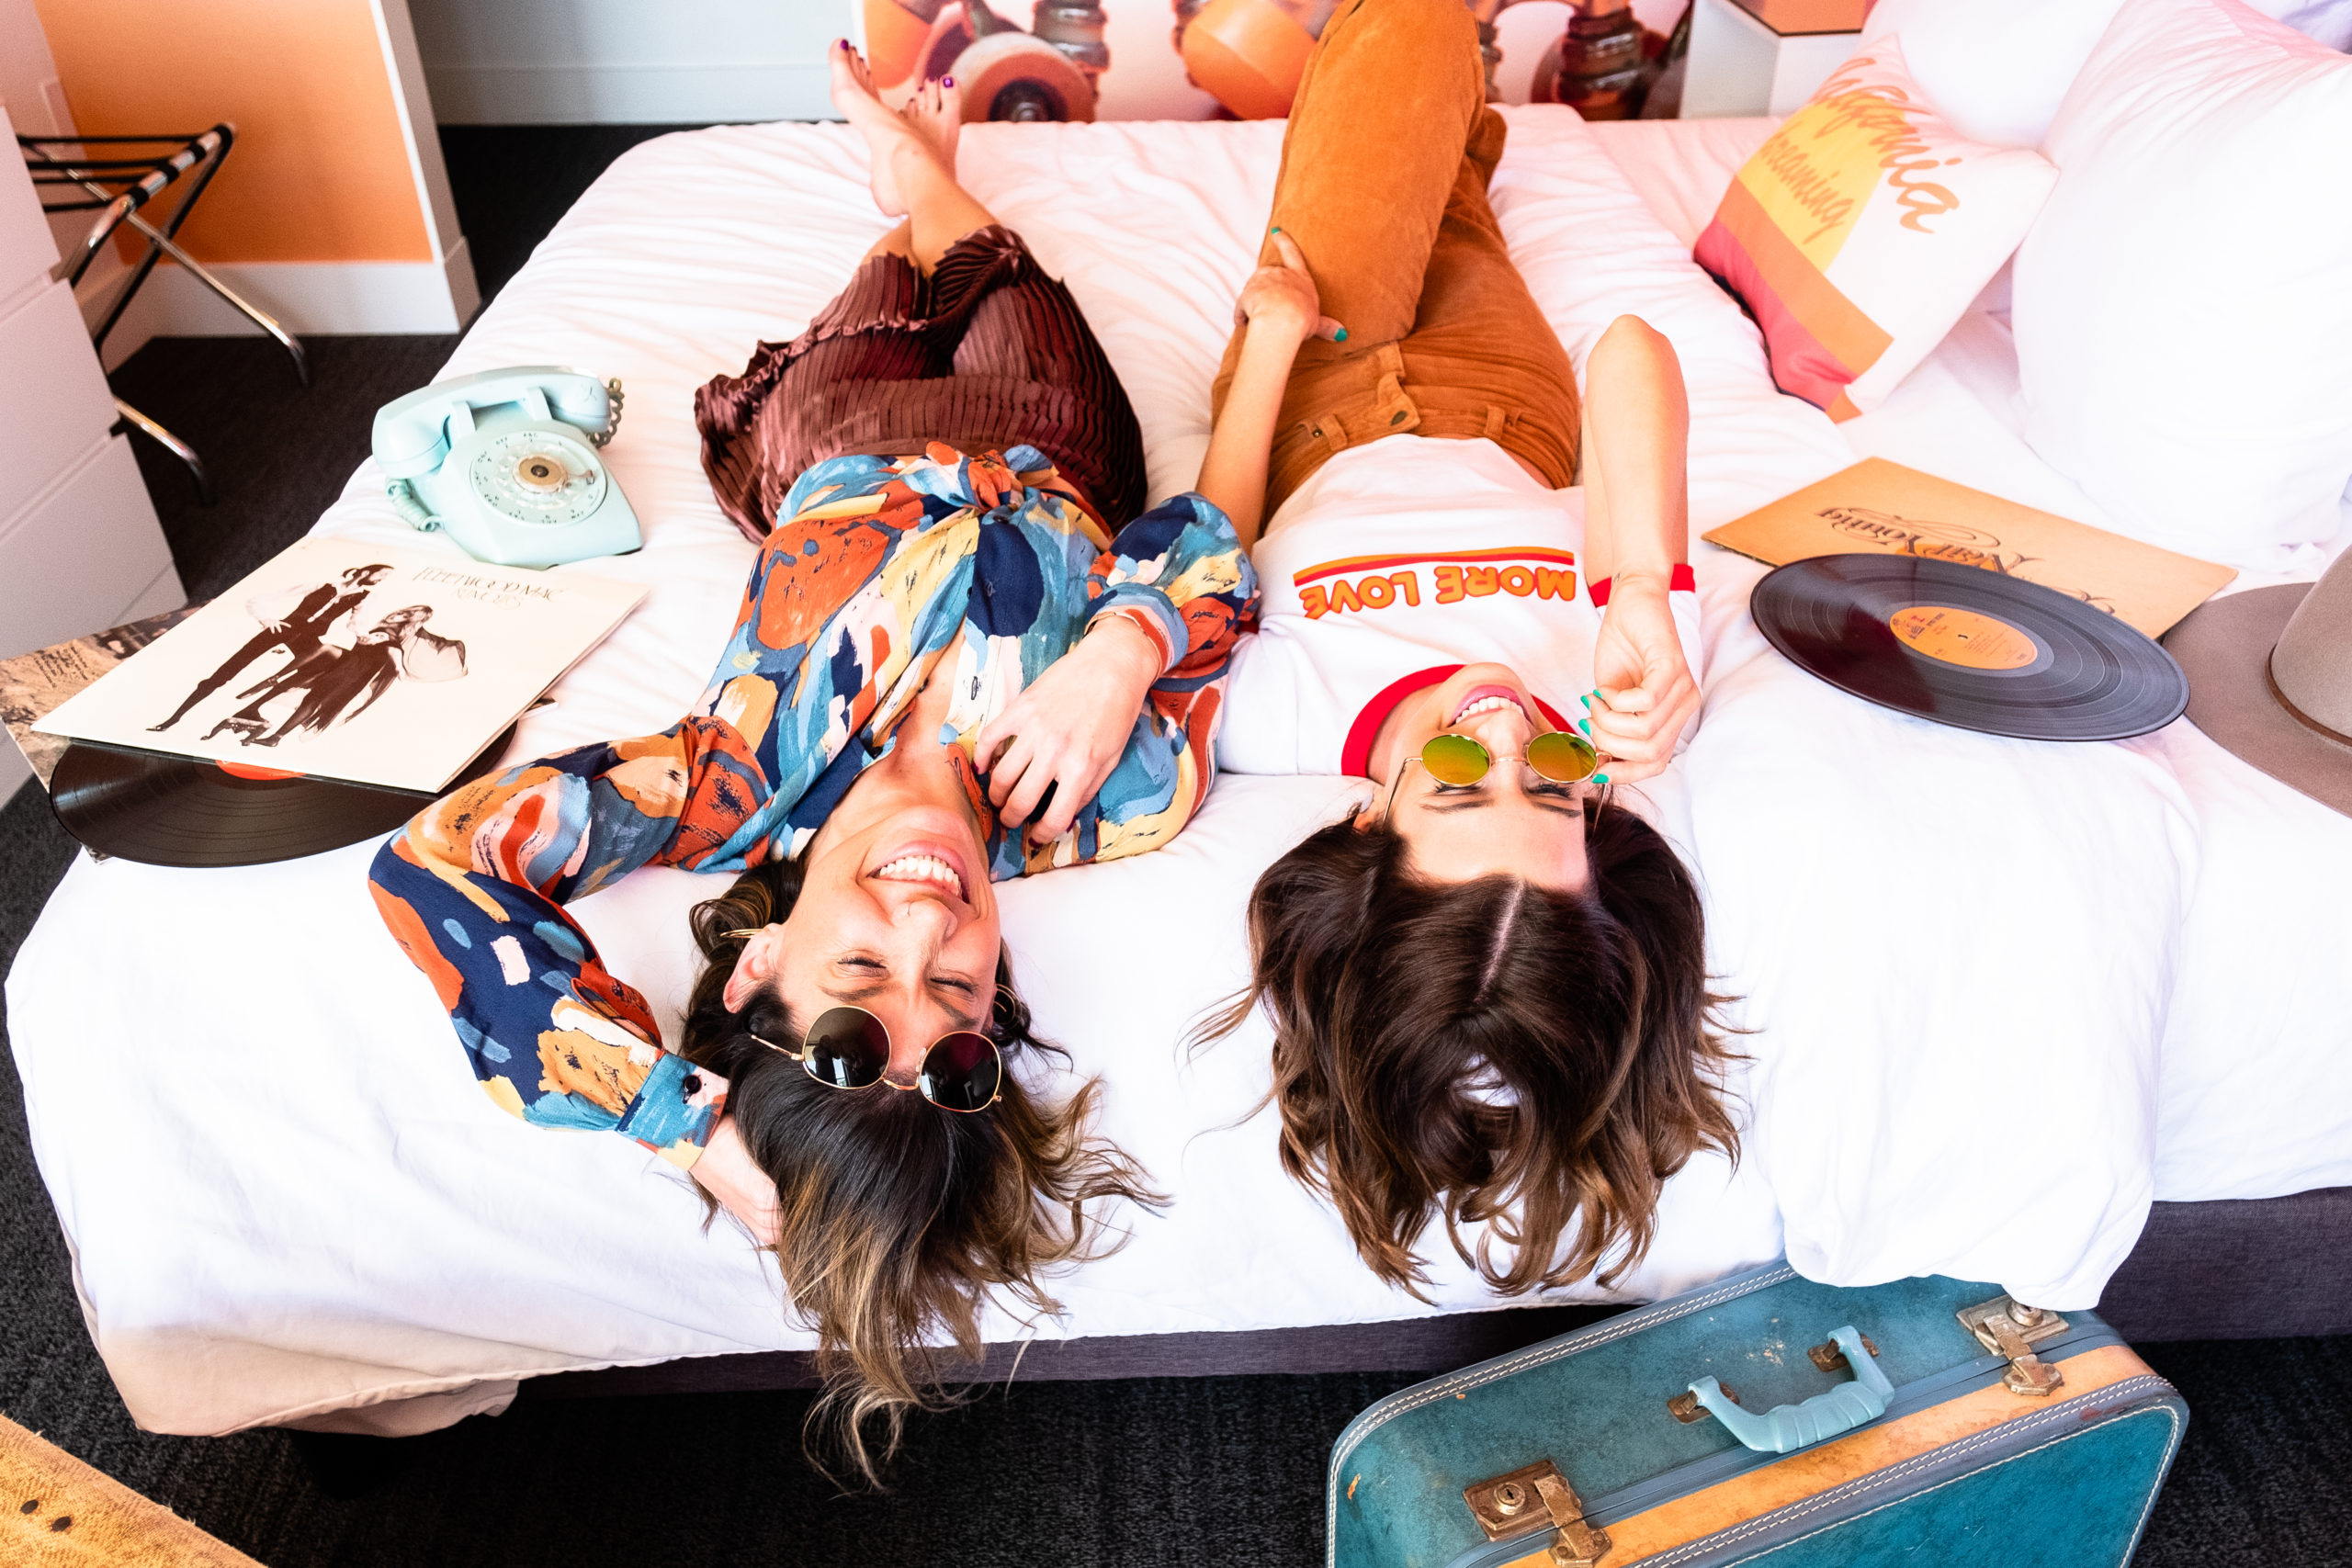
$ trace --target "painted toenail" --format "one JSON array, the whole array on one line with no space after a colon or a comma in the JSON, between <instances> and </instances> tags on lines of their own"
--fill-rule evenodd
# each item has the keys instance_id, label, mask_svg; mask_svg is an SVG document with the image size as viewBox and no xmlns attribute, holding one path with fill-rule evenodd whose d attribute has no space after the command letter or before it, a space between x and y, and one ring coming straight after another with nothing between
<instances>
[{"instance_id":1,"label":"painted toenail","mask_svg":"<svg viewBox=\"0 0 2352 1568\"><path fill-rule=\"evenodd\" d=\"M941 78L941 85L944 87L953 87L955 85L955 79L951 76Z\"/></svg>"}]
</instances>

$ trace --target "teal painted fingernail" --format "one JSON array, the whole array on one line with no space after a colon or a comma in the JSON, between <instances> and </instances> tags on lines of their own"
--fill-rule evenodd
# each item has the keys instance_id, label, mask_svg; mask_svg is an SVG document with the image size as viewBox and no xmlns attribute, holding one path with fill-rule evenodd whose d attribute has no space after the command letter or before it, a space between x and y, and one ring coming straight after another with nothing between
<instances>
[{"instance_id":1,"label":"teal painted fingernail","mask_svg":"<svg viewBox=\"0 0 2352 1568\"><path fill-rule=\"evenodd\" d=\"M1280 226L1274 226L1270 228L1269 234L1277 234L1282 232Z\"/></svg>"},{"instance_id":2,"label":"teal painted fingernail","mask_svg":"<svg viewBox=\"0 0 2352 1568\"><path fill-rule=\"evenodd\" d=\"M1591 733L1589 720L1579 719L1577 723L1577 728L1588 737Z\"/></svg>"},{"instance_id":3,"label":"teal painted fingernail","mask_svg":"<svg viewBox=\"0 0 2352 1568\"><path fill-rule=\"evenodd\" d=\"M1589 696L1580 696L1578 700L1584 705L1589 709L1592 701Z\"/></svg>"},{"instance_id":4,"label":"teal painted fingernail","mask_svg":"<svg viewBox=\"0 0 2352 1568\"><path fill-rule=\"evenodd\" d=\"M1610 776L1604 773L1596 773L1593 777L1593 782L1604 784L1610 783Z\"/></svg>"},{"instance_id":5,"label":"teal painted fingernail","mask_svg":"<svg viewBox=\"0 0 2352 1568\"><path fill-rule=\"evenodd\" d=\"M1333 342L1338 343L1344 343L1349 337L1348 330L1342 327L1336 330Z\"/></svg>"}]
</instances>

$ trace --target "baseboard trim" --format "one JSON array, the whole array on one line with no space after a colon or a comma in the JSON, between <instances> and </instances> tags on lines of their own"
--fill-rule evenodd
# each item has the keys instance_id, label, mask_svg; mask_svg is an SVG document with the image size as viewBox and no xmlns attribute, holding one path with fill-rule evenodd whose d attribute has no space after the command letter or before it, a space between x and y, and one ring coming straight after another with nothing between
<instances>
[{"instance_id":1,"label":"baseboard trim","mask_svg":"<svg viewBox=\"0 0 2352 1568\"><path fill-rule=\"evenodd\" d=\"M208 263L225 284L276 318L296 335L447 333L460 331L480 305L469 250L461 238L442 262ZM148 277L105 345L104 366L110 372L152 337L256 335L261 330L187 271L166 261Z\"/></svg>"},{"instance_id":2,"label":"baseboard trim","mask_svg":"<svg viewBox=\"0 0 2352 1568\"><path fill-rule=\"evenodd\" d=\"M820 61L731 63L446 65L427 64L425 73L437 121L442 125L669 124L838 118L830 102L827 66Z\"/></svg>"}]
</instances>

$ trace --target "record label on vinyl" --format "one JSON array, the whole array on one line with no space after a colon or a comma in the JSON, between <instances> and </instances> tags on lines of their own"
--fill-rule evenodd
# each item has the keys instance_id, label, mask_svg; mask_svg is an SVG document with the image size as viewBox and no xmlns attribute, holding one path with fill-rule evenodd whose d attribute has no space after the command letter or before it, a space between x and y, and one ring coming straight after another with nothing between
<instances>
[{"instance_id":1,"label":"record label on vinyl","mask_svg":"<svg viewBox=\"0 0 2352 1568\"><path fill-rule=\"evenodd\" d=\"M1768 574L1755 588L1750 607L1758 628L1778 651L1817 678L1877 705L1957 728L2026 739L2086 740L2124 739L2165 727L2186 709L2188 684L2178 665L2154 642L2116 616L2078 598L2002 573L1928 558L1858 553L1795 560Z\"/></svg>"},{"instance_id":2,"label":"record label on vinyl","mask_svg":"<svg viewBox=\"0 0 2352 1568\"><path fill-rule=\"evenodd\" d=\"M2029 633L1996 617L1978 612L1940 605L1922 605L1901 609L1888 618L1890 626L1905 646L1930 658L1972 670L2012 670L2030 665L2043 656L2043 650Z\"/></svg>"}]
</instances>

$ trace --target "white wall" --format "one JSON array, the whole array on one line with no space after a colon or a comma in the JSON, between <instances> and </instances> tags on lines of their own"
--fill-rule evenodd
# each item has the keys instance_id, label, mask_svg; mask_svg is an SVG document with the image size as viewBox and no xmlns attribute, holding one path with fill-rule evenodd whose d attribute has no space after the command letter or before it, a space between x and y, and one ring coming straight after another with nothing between
<instances>
[{"instance_id":1,"label":"white wall","mask_svg":"<svg viewBox=\"0 0 2352 1568\"><path fill-rule=\"evenodd\" d=\"M432 101L441 121L448 124L646 123L830 118L825 55L830 42L854 31L851 0L410 0Z\"/></svg>"}]
</instances>

